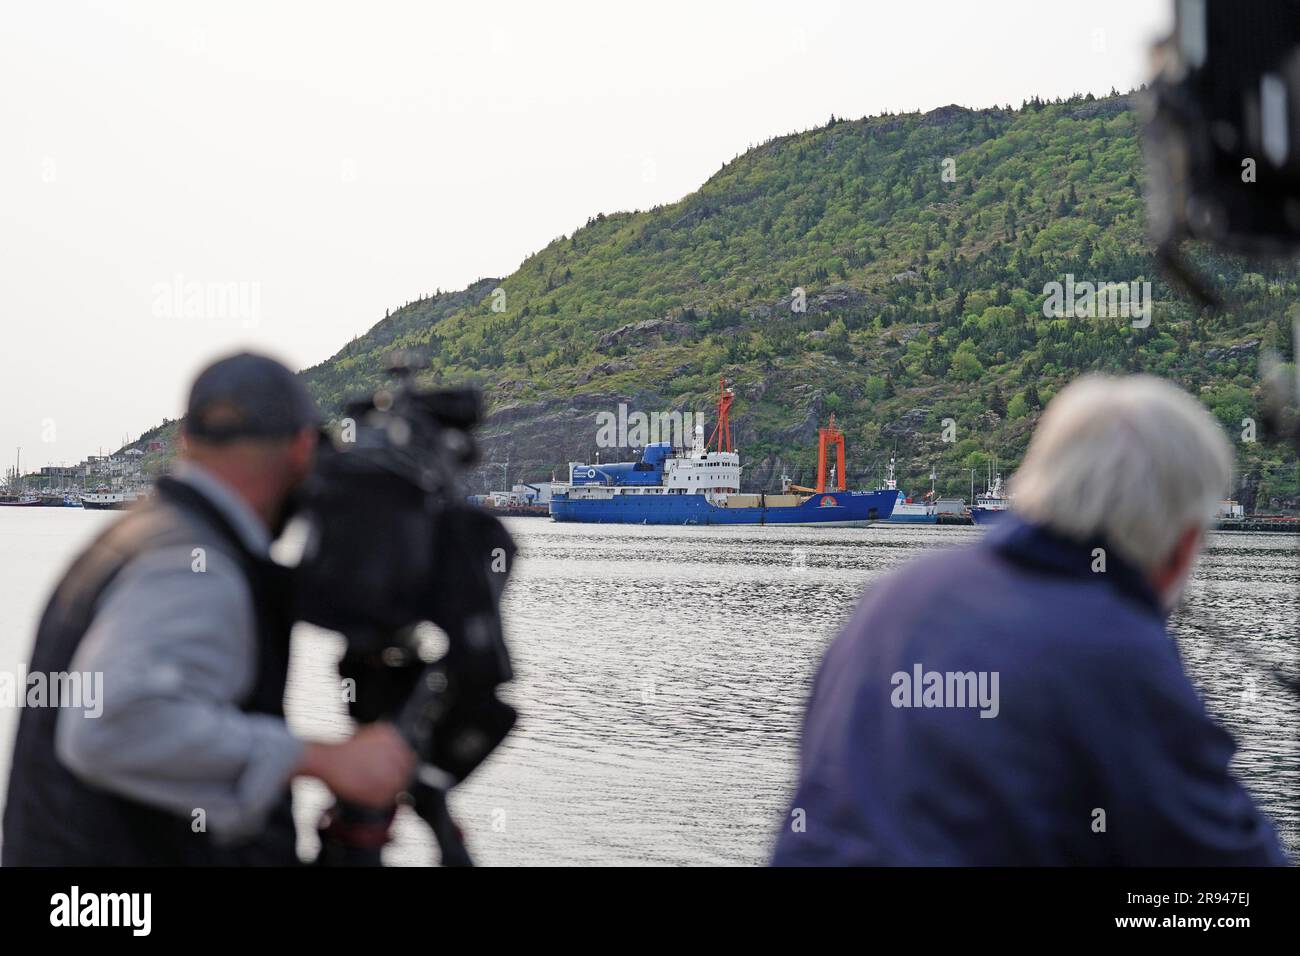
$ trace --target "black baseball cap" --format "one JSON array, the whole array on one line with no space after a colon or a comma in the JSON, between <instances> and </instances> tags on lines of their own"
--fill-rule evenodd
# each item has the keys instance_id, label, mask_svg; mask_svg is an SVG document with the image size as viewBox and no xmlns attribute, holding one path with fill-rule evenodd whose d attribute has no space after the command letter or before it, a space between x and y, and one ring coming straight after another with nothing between
<instances>
[{"instance_id":1,"label":"black baseball cap","mask_svg":"<svg viewBox=\"0 0 1300 956\"><path fill-rule=\"evenodd\" d=\"M316 406L299 377L278 361L265 356L244 352L220 359L203 370L194 381L189 398L184 427L187 434L199 439L218 443L244 438L288 438L302 429L318 427L320 419Z\"/></svg>"}]
</instances>

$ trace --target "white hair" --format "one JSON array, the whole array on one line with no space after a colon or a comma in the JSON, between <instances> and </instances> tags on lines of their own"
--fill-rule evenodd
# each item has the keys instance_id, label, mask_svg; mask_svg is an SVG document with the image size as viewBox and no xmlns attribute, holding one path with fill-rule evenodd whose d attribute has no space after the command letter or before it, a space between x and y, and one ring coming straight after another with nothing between
<instances>
[{"instance_id":1,"label":"white hair","mask_svg":"<svg viewBox=\"0 0 1300 956\"><path fill-rule=\"evenodd\" d=\"M1143 572L1159 568L1188 529L1204 530L1213 518L1232 478L1233 452L1223 429L1195 399L1166 381L1146 375L1117 378L1089 375L1074 381L1050 402L1011 485L1016 513L1074 539L1085 540L1099 536Z\"/></svg>"}]
</instances>

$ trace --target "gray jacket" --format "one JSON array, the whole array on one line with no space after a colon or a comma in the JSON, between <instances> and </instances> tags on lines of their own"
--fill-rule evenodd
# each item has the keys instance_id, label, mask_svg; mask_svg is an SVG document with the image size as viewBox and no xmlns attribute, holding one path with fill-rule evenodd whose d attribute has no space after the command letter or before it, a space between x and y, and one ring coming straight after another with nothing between
<instances>
[{"instance_id":1,"label":"gray jacket","mask_svg":"<svg viewBox=\"0 0 1300 956\"><path fill-rule=\"evenodd\" d=\"M72 671L103 673L103 714L93 719L71 709L59 714L55 751L64 765L89 783L187 818L202 808L210 834L219 839L237 839L258 832L301 760L304 746L278 717L240 712L238 704L255 681L256 631L253 601L247 582L232 558L211 548L198 555L189 544L158 548L129 562L102 596L93 621L72 662ZM271 543L267 529L246 502L209 472L192 463L182 463L173 476L200 492L225 515L250 551L265 556Z\"/></svg>"}]
</instances>

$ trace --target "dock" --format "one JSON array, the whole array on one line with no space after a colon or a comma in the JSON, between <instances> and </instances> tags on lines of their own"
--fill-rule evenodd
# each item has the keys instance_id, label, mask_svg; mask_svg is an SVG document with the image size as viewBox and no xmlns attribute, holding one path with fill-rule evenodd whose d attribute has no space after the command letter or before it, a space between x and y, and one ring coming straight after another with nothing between
<instances>
[{"instance_id":1,"label":"dock","mask_svg":"<svg viewBox=\"0 0 1300 956\"><path fill-rule=\"evenodd\" d=\"M1214 530L1218 531L1259 533L1264 532L1292 534L1300 534L1300 517L1283 515L1253 515L1238 517L1228 517L1217 519Z\"/></svg>"}]
</instances>

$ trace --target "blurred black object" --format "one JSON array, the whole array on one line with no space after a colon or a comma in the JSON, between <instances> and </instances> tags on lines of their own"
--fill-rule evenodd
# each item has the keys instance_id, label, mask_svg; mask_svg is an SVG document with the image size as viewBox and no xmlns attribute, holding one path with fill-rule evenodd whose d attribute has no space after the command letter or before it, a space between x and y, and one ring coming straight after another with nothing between
<instances>
[{"instance_id":1,"label":"blurred black object","mask_svg":"<svg viewBox=\"0 0 1300 956\"><path fill-rule=\"evenodd\" d=\"M507 736L517 717L513 708L496 698L496 688L513 677L498 605L516 547L498 519L465 503L458 491L458 476L476 457L471 431L482 413L476 390L417 391L410 382L410 367L399 360L392 369L399 385L348 407L339 437L322 448L315 473L306 485L294 520L306 523L307 535L294 575L296 618L341 632L347 640L339 674L350 682L349 711L358 722L393 721L419 756L419 768L410 791L416 812L432 827L446 865L469 865L470 857L446 807L446 791L464 779ZM394 810L376 812L339 801L325 816L319 864L378 865ZM428 652L431 623L446 636L446 652L432 660Z\"/></svg>"},{"instance_id":2,"label":"blurred black object","mask_svg":"<svg viewBox=\"0 0 1300 956\"><path fill-rule=\"evenodd\" d=\"M1300 455L1300 364L1287 365L1278 354L1266 351L1260 357L1260 369L1263 382L1262 423L1264 435L1290 441ZM1300 356L1300 323L1294 323L1293 355Z\"/></svg>"},{"instance_id":3,"label":"blurred black object","mask_svg":"<svg viewBox=\"0 0 1300 956\"><path fill-rule=\"evenodd\" d=\"M1145 148L1148 165L1148 226L1158 262L1170 280L1204 306L1220 307L1220 297L1178 252L1184 240L1203 240L1220 250L1253 258L1290 257L1300 253L1300 0L1175 0L1175 32L1156 47L1158 70L1145 103ZM1261 354L1261 371L1264 381L1262 414L1264 434L1287 440L1300 453L1300 377L1277 354ZM1300 681L1265 661L1255 660L1287 690L1300 696ZM1241 642L1211 626L1208 632L1241 652ZM1293 327L1293 356L1300 359L1300 324Z\"/></svg>"},{"instance_id":4,"label":"blurred black object","mask_svg":"<svg viewBox=\"0 0 1300 956\"><path fill-rule=\"evenodd\" d=\"M1149 170L1148 219L1157 257L1169 277L1204 305L1218 305L1218 297L1177 252L1186 239L1206 240L1225 251L1259 257L1292 255L1300 250L1300 0L1176 0L1174 34L1157 45L1158 72L1146 103L1146 151Z\"/></svg>"}]
</instances>

